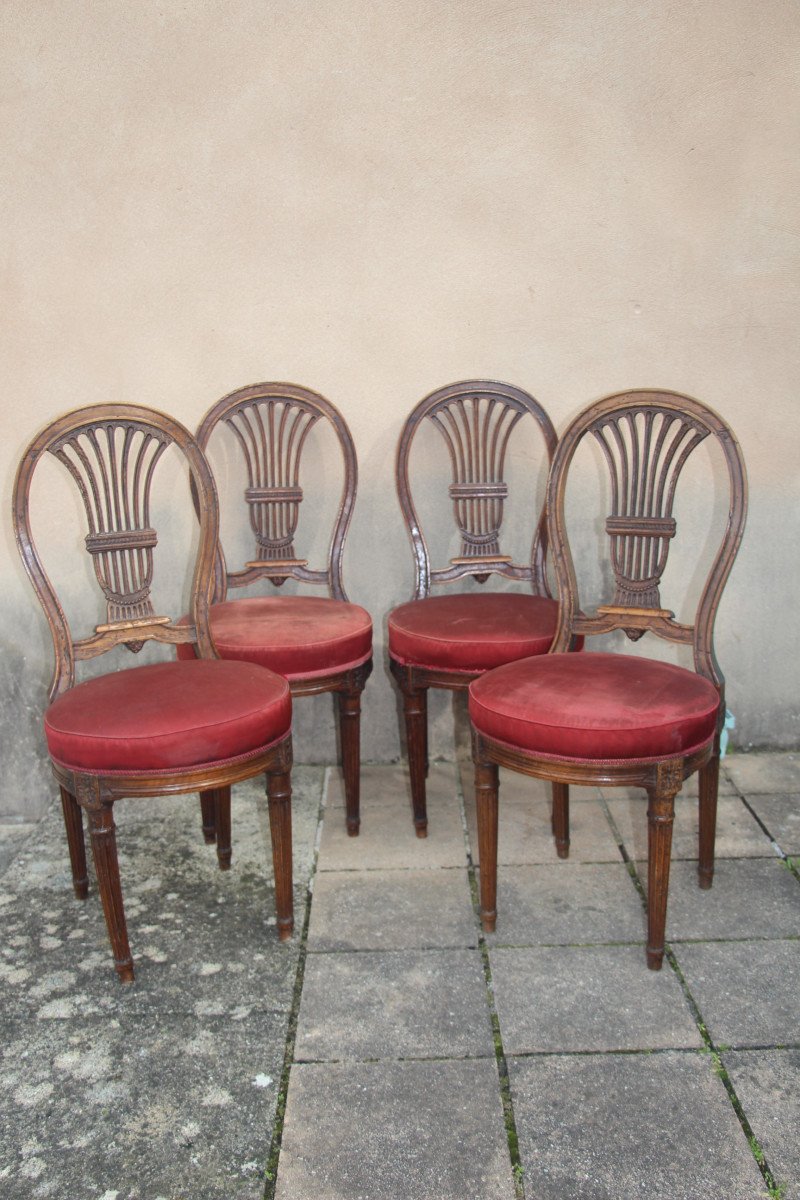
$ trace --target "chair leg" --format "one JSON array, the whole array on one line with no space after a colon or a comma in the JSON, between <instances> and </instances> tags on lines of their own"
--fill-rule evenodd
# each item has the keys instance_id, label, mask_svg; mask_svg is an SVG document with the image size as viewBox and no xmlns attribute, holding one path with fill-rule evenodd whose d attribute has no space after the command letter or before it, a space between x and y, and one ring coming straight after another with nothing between
<instances>
[{"instance_id":1,"label":"chair leg","mask_svg":"<svg viewBox=\"0 0 800 1200\"><path fill-rule=\"evenodd\" d=\"M88 895L88 877L82 811L75 797L63 787L60 787L61 800L71 865L74 893L77 899L86 899Z\"/></svg>"},{"instance_id":2,"label":"chair leg","mask_svg":"<svg viewBox=\"0 0 800 1200\"><path fill-rule=\"evenodd\" d=\"M716 825L720 755L716 752L707 765L700 770L698 779L699 791L699 846L698 879L699 887L704 890L711 889L714 871Z\"/></svg>"},{"instance_id":3,"label":"chair leg","mask_svg":"<svg viewBox=\"0 0 800 1200\"><path fill-rule=\"evenodd\" d=\"M412 801L413 817L417 836L421 838L426 837L428 824L426 796L427 750L427 689L412 690L403 688L404 710Z\"/></svg>"},{"instance_id":4,"label":"chair leg","mask_svg":"<svg viewBox=\"0 0 800 1200\"><path fill-rule=\"evenodd\" d=\"M112 803L104 803L99 807L88 809L91 841L99 890L113 952L116 971L122 983L134 982L134 968L129 946L120 881Z\"/></svg>"},{"instance_id":5,"label":"chair leg","mask_svg":"<svg viewBox=\"0 0 800 1200\"><path fill-rule=\"evenodd\" d=\"M217 789L213 789L209 794L213 797L214 825L219 869L225 871L230 869L232 856L231 837L231 788L228 786Z\"/></svg>"},{"instance_id":6,"label":"chair leg","mask_svg":"<svg viewBox=\"0 0 800 1200\"><path fill-rule=\"evenodd\" d=\"M646 953L648 967L653 970L660 970L663 962L674 811L674 802L678 789L662 785L648 789L648 933Z\"/></svg>"},{"instance_id":7,"label":"chair leg","mask_svg":"<svg viewBox=\"0 0 800 1200\"><path fill-rule=\"evenodd\" d=\"M552 828L558 857L562 859L568 858L570 842L569 829L570 825L569 804L569 788L567 784L552 782Z\"/></svg>"},{"instance_id":8,"label":"chair leg","mask_svg":"<svg viewBox=\"0 0 800 1200\"><path fill-rule=\"evenodd\" d=\"M293 930L292 845L291 782L289 771L283 767L277 771L267 773L267 789L275 884L277 930L280 941L290 939Z\"/></svg>"},{"instance_id":9,"label":"chair leg","mask_svg":"<svg viewBox=\"0 0 800 1200\"><path fill-rule=\"evenodd\" d=\"M205 844L212 844L216 843L215 802L214 798L215 794L213 790L200 792L200 797L202 828Z\"/></svg>"},{"instance_id":10,"label":"chair leg","mask_svg":"<svg viewBox=\"0 0 800 1200\"><path fill-rule=\"evenodd\" d=\"M495 930L497 913L496 908L497 878L499 769L497 765L481 759L479 746L476 739L473 744L473 757L475 769L475 784L480 876L480 906L479 913L482 926L485 932L490 933Z\"/></svg>"},{"instance_id":11,"label":"chair leg","mask_svg":"<svg viewBox=\"0 0 800 1200\"><path fill-rule=\"evenodd\" d=\"M360 825L360 722L362 685L359 689L338 693L340 734L346 805L346 826L348 835L352 837L358 836Z\"/></svg>"}]
</instances>

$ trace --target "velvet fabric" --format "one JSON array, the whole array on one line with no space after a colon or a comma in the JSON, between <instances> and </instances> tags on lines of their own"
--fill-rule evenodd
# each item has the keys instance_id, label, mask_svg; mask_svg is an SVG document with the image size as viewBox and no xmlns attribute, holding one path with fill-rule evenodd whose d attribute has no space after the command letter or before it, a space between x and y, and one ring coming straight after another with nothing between
<instances>
[{"instance_id":1,"label":"velvet fabric","mask_svg":"<svg viewBox=\"0 0 800 1200\"><path fill-rule=\"evenodd\" d=\"M74 686L47 709L44 719L48 748L53 759L64 766L91 773L179 769L234 758L270 745L289 731L291 720L291 694L286 680L255 665L217 660L194 660L152 664L105 675Z\"/></svg>"},{"instance_id":2,"label":"velvet fabric","mask_svg":"<svg viewBox=\"0 0 800 1200\"><path fill-rule=\"evenodd\" d=\"M486 674L470 685L469 712L477 731L518 749L571 760L650 760L677 756L706 745L715 734L720 698L712 683L694 672L671 664L622 654L585 653L578 656L559 654L518 661Z\"/></svg>"},{"instance_id":3,"label":"velvet fabric","mask_svg":"<svg viewBox=\"0 0 800 1200\"><path fill-rule=\"evenodd\" d=\"M393 610L388 620L390 656L401 664L455 671L486 671L517 659L547 653L554 637L558 612L557 602L552 599L517 593L473 592L430 597L406 603Z\"/></svg>"},{"instance_id":4,"label":"velvet fabric","mask_svg":"<svg viewBox=\"0 0 800 1200\"><path fill-rule=\"evenodd\" d=\"M321 676L359 666L372 656L372 623L369 614L361 606L325 597L292 595L284 597L249 597L225 601L210 608L211 631L218 652L223 659L256 663L292 680ZM177 647L179 658L189 658L194 652L190 643Z\"/></svg>"}]
</instances>

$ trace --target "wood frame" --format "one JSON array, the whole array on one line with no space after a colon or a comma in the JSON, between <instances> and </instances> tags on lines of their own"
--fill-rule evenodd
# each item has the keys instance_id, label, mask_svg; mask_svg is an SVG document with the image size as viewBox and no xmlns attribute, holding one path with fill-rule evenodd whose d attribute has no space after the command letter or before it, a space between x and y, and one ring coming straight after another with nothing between
<instances>
[{"instance_id":1,"label":"wood frame","mask_svg":"<svg viewBox=\"0 0 800 1200\"><path fill-rule=\"evenodd\" d=\"M216 555L212 604L226 600L230 588L240 588L264 579L278 589L289 579L326 588L332 600L348 602L343 579L343 553L355 502L358 476L356 451L347 424L338 409L322 395L299 385L282 382L265 382L238 388L215 403L203 418L197 432L198 445L205 452L218 425L225 424L235 436L243 456L247 482L244 494L256 543L256 557L239 570L229 571L221 544ZM303 494L300 479L302 453L311 429L322 418L334 429L342 455L344 478L337 511L334 519L326 566L321 569L310 568L307 560L294 555L294 535ZM313 677L288 680L293 698L331 692L337 696L341 753L345 789L347 833L357 837L360 826L360 729L361 695L373 668L371 658L360 666ZM206 839L213 842L213 809L204 810L203 825Z\"/></svg>"},{"instance_id":2,"label":"wood frame","mask_svg":"<svg viewBox=\"0 0 800 1200\"><path fill-rule=\"evenodd\" d=\"M569 847L569 785L642 787L648 795L648 928L646 954L648 966L657 971L663 963L674 803L685 779L699 770L699 887L709 889L713 880L720 741L725 712L724 679L714 652L713 629L719 601L743 535L747 504L746 475L741 450L730 428L715 412L693 398L672 391L638 390L614 394L592 405L574 419L559 441L548 482L548 512L552 559L559 589L559 626L550 654L567 652L575 636L589 637L621 628L634 641L649 631L663 639L692 646L694 669L712 683L720 696L716 735L707 745L689 754L656 761L591 762L540 756L487 737L472 727L480 858L480 916L485 931L495 930L499 766L553 783L553 829L563 858ZM659 587L675 525L671 509L680 474L691 452L710 434L720 445L728 474L729 502L726 528L700 596L694 623L681 625L661 604ZM594 614L584 613L565 523L565 497L568 475L578 444L589 434L599 442L612 479L612 512L606 523L616 584L614 603L599 606Z\"/></svg>"},{"instance_id":3,"label":"wood frame","mask_svg":"<svg viewBox=\"0 0 800 1200\"><path fill-rule=\"evenodd\" d=\"M219 521L214 483L205 459L190 432L175 420L154 410L132 405L98 405L74 411L52 423L31 442L20 462L14 485L13 518L17 547L49 624L56 662L48 696L51 703L75 684L75 663L98 656L121 643L136 653L148 639L171 644L193 643L199 658L218 658L207 623ZM72 770L52 761L52 770L60 788L75 894L79 900L89 895L82 809L87 815L98 885L118 976L123 983L133 982L134 975L121 890L112 805L122 797L173 795L200 791L205 807L214 806L219 868L230 867L230 785L266 772L275 879L279 938L289 938L293 927L291 832L291 737L289 733L244 759L181 769L131 773ZM83 499L89 528L86 544L107 603L107 618L90 636L76 640L38 553L30 527L29 496L34 471L45 454L53 455L68 469ZM149 522L150 492L157 463L167 446L175 445L188 466L201 526L194 568L188 624L154 613L150 596L153 551L158 539Z\"/></svg>"},{"instance_id":4,"label":"wood frame","mask_svg":"<svg viewBox=\"0 0 800 1200\"><path fill-rule=\"evenodd\" d=\"M396 462L396 483L400 506L412 545L415 568L414 601L427 598L435 584L447 585L469 577L483 585L493 574L527 583L535 596L551 597L546 571L548 536L545 510L541 512L534 531L529 563L517 564L500 552L503 506L509 490L503 478L506 451L513 431L524 416L532 417L543 439L549 465L558 442L551 420L537 400L520 388L496 380L474 379L450 384L425 396L408 415L399 438ZM443 568L432 568L428 548L412 496L409 471L411 449L418 432L427 423L435 424L447 448L453 480L449 490L455 520L462 538L462 553ZM427 692L431 688L462 692L483 672L433 670L425 666L403 664L390 657L390 669L402 694L415 830L418 837L427 837L426 777L428 772Z\"/></svg>"}]
</instances>

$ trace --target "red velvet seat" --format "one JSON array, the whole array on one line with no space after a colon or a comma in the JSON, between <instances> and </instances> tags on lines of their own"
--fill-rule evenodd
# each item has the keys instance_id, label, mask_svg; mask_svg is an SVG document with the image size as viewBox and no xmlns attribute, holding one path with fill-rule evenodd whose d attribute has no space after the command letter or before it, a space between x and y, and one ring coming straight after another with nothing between
<instances>
[{"instance_id":1,"label":"red velvet seat","mask_svg":"<svg viewBox=\"0 0 800 1200\"><path fill-rule=\"evenodd\" d=\"M699 772L699 885L709 889L713 878L721 726L725 715L724 680L714 653L713 628L717 607L744 530L747 488L741 452L729 427L710 408L687 396L663 391L634 391L606 397L575 417L560 438L548 479L547 508L553 567L559 586L559 622L549 654L501 666L472 681L470 693L480 866L480 917L487 933L496 929L499 766L551 782L553 791L552 827L559 857L569 854L569 785L641 787L648 795L647 964L660 970L664 952L674 801L686 777ZM718 473L714 490L720 495L723 476L727 476L728 522L689 624L661 604L662 579L677 526L672 510L682 470L691 454L707 438L712 449L707 460ZM572 465L588 461L592 487L596 486L598 460L607 466L606 579L613 583L609 601L592 609L583 596L567 533L567 485ZM634 642L648 632L691 651L694 670L658 659L615 653L569 654L578 639L621 632ZM570 531L584 518L582 547L597 528L596 514L573 498ZM696 499L687 505L696 516L702 511ZM579 452L589 443L595 458Z\"/></svg>"},{"instance_id":2,"label":"red velvet seat","mask_svg":"<svg viewBox=\"0 0 800 1200\"><path fill-rule=\"evenodd\" d=\"M543 477L557 441L550 418L532 396L513 385L488 380L471 380L446 386L424 398L409 414L399 439L396 468L399 500L412 545L416 571L414 598L391 611L388 622L390 667L402 693L414 823L418 837L427 835L426 777L428 756L427 695L430 687L464 692L479 674L520 657L547 653L555 634L558 608L551 597L546 572L547 534L545 523L532 504L537 485L532 468L527 464L524 491L524 511L530 522L531 549L529 560L520 563L501 551L500 538L509 486L505 480L507 451L512 434L519 438L528 462L532 449L525 444L526 431L535 441L534 455L543 448L544 454L534 460ZM410 453L418 431L438 429L430 438L445 452L439 457L450 477L449 497L460 540L460 551L446 566L432 570L429 553L411 493ZM452 592L449 586L463 580L484 585L493 574L527 585L529 592ZM432 586L441 584L449 587L445 593L430 595Z\"/></svg>"},{"instance_id":3,"label":"red velvet seat","mask_svg":"<svg viewBox=\"0 0 800 1200\"><path fill-rule=\"evenodd\" d=\"M200 793L203 813L211 816L220 870L231 866L231 786L238 782L265 774L273 859L277 931L282 940L293 931L291 804L291 688L283 677L253 663L221 661L209 633L208 604L218 557L219 512L213 478L197 442L184 427L163 413L130 405L100 405L74 411L52 423L32 441L20 463L14 486L14 527L21 558L46 615L53 642L55 665L44 722L52 769L59 785L75 895L85 901L89 888L83 815L89 826L96 877L117 973L126 984L134 978L121 885L113 809L119 799ZM103 599L102 618L87 635L76 638L46 572L31 530L29 496L38 464L57 460L83 499L85 543ZM186 651L187 661L164 661L123 668L76 683L76 668L113 650L136 655L153 641ZM153 571L170 564L192 581L186 616L181 622L153 608ZM158 554L157 517L174 520L176 497L185 499L187 527L177 534L172 546ZM66 511L67 529L58 531L63 546L74 544L76 531ZM199 537L191 537L191 493L199 522ZM156 819L151 821L154 845L162 832ZM167 477L167 487L154 495L153 483Z\"/></svg>"},{"instance_id":4,"label":"red velvet seat","mask_svg":"<svg viewBox=\"0 0 800 1200\"><path fill-rule=\"evenodd\" d=\"M446 594L413 601L395 608L389 616L389 654L399 664L431 669L472 673L488 670L520 658L547 653L554 637L558 611L557 603L550 598L511 592L496 592Z\"/></svg>"},{"instance_id":5,"label":"red velvet seat","mask_svg":"<svg viewBox=\"0 0 800 1200\"><path fill-rule=\"evenodd\" d=\"M356 669L370 660L372 652L372 622L369 613L358 605L325 597L309 596L249 597L212 605L210 611L211 631L217 650L224 659L256 663L278 673L293 682ZM179 647L179 657L190 657L191 647Z\"/></svg>"},{"instance_id":6,"label":"red velvet seat","mask_svg":"<svg viewBox=\"0 0 800 1200\"><path fill-rule=\"evenodd\" d=\"M372 668L372 621L365 609L348 601L343 582L343 550L356 498L357 464L353 441L343 417L329 401L311 390L289 383L263 383L237 389L213 405L201 422L196 436L202 449L208 451L220 481L234 479L248 515L253 545L251 559L232 570L220 545L210 617L217 652L224 658L256 663L282 674L289 682L293 698L326 692L336 694L346 807L346 832L355 837L360 828L360 697ZM332 433L341 455L343 482L332 525L332 534L324 567L311 569L306 559L297 557L294 539L303 526L301 457L314 442L328 465L336 469L330 450ZM259 583L278 589L291 580L324 588L328 595L230 596L233 591ZM213 812L203 809L203 829L208 840L214 839ZM306 511L317 525L323 516L318 499L313 513ZM311 431L318 424L323 432L318 441ZM184 647L178 654L187 657L192 652Z\"/></svg>"},{"instance_id":7,"label":"red velvet seat","mask_svg":"<svg viewBox=\"0 0 800 1200\"><path fill-rule=\"evenodd\" d=\"M553 655L515 662L483 675L470 686L469 715L477 731L506 744L541 755L574 762L627 760L648 761L693 753L712 741L716 730L720 701L716 688L707 679L673 664L618 654L586 653L579 656Z\"/></svg>"},{"instance_id":8,"label":"red velvet seat","mask_svg":"<svg viewBox=\"0 0 800 1200\"><path fill-rule=\"evenodd\" d=\"M278 675L249 664L204 660L147 665L91 679L68 690L48 708L43 719L48 747L52 759L67 769L93 772L158 772L230 761L263 751L287 734L291 723L291 698L288 683Z\"/></svg>"}]
</instances>

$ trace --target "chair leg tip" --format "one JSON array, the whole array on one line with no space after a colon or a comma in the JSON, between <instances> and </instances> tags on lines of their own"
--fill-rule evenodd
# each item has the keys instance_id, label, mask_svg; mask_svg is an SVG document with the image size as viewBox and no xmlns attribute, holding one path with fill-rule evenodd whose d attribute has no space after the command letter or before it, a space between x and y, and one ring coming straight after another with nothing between
<instances>
[{"instance_id":1,"label":"chair leg tip","mask_svg":"<svg viewBox=\"0 0 800 1200\"><path fill-rule=\"evenodd\" d=\"M115 963L115 967L117 972L120 983L126 985L134 983L134 969L132 959L126 963Z\"/></svg>"},{"instance_id":2,"label":"chair leg tip","mask_svg":"<svg viewBox=\"0 0 800 1200\"><path fill-rule=\"evenodd\" d=\"M87 900L89 891L88 884L88 880L74 882L74 894L76 899L81 900Z\"/></svg>"},{"instance_id":3,"label":"chair leg tip","mask_svg":"<svg viewBox=\"0 0 800 1200\"><path fill-rule=\"evenodd\" d=\"M647 959L647 965L650 970L654 971L658 971L662 970L664 950L653 950L648 947L646 953Z\"/></svg>"},{"instance_id":4,"label":"chair leg tip","mask_svg":"<svg viewBox=\"0 0 800 1200\"><path fill-rule=\"evenodd\" d=\"M226 856L218 856L218 866L220 871L229 871L231 867L232 856L229 854Z\"/></svg>"},{"instance_id":5,"label":"chair leg tip","mask_svg":"<svg viewBox=\"0 0 800 1200\"><path fill-rule=\"evenodd\" d=\"M216 840L216 833L212 830L207 830L203 829L203 835L205 844L210 845L215 844Z\"/></svg>"},{"instance_id":6,"label":"chair leg tip","mask_svg":"<svg viewBox=\"0 0 800 1200\"><path fill-rule=\"evenodd\" d=\"M415 830L417 838L427 838L428 834L427 821L423 824L415 824Z\"/></svg>"},{"instance_id":7,"label":"chair leg tip","mask_svg":"<svg viewBox=\"0 0 800 1200\"><path fill-rule=\"evenodd\" d=\"M698 871L698 885L701 890L709 890L712 888L713 880L713 872L708 872Z\"/></svg>"},{"instance_id":8,"label":"chair leg tip","mask_svg":"<svg viewBox=\"0 0 800 1200\"><path fill-rule=\"evenodd\" d=\"M481 913L480 915L481 925L484 932L488 934L495 932L497 915L496 913Z\"/></svg>"},{"instance_id":9,"label":"chair leg tip","mask_svg":"<svg viewBox=\"0 0 800 1200\"><path fill-rule=\"evenodd\" d=\"M563 844L556 843L556 850L558 858L564 860L568 859L569 855L569 843Z\"/></svg>"},{"instance_id":10,"label":"chair leg tip","mask_svg":"<svg viewBox=\"0 0 800 1200\"><path fill-rule=\"evenodd\" d=\"M360 819L353 820L349 819L348 818L346 827L348 837L355 837L359 836L360 828Z\"/></svg>"},{"instance_id":11,"label":"chair leg tip","mask_svg":"<svg viewBox=\"0 0 800 1200\"><path fill-rule=\"evenodd\" d=\"M290 940L293 934L294 924L293 920L291 917L290 919L278 922L278 935L279 941L284 942Z\"/></svg>"}]
</instances>

